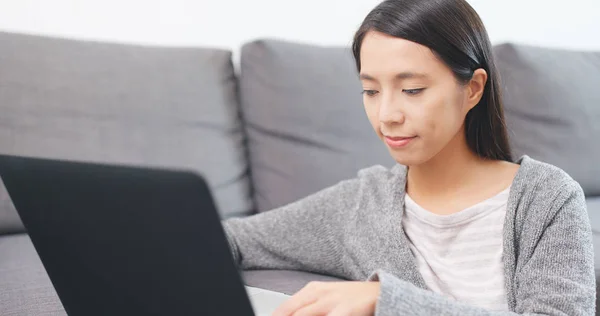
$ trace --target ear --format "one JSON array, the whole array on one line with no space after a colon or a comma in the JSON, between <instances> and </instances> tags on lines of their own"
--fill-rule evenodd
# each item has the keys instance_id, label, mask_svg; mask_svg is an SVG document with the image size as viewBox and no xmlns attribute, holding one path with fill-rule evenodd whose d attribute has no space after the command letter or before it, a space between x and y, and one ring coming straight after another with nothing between
<instances>
[{"instance_id":1,"label":"ear","mask_svg":"<svg viewBox=\"0 0 600 316\"><path fill-rule=\"evenodd\" d=\"M466 99L467 111L471 110L474 107L478 104L481 99L483 95L488 76L486 71L480 67L479 69L475 70L472 78L467 85L467 92Z\"/></svg>"}]
</instances>

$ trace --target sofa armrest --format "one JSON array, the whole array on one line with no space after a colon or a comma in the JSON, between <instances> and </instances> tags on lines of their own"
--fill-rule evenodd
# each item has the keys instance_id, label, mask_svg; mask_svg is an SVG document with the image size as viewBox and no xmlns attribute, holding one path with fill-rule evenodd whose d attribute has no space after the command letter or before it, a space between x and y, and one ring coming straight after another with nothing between
<instances>
[{"instance_id":1,"label":"sofa armrest","mask_svg":"<svg viewBox=\"0 0 600 316\"><path fill-rule=\"evenodd\" d=\"M244 283L248 286L279 292L289 295L293 295L301 289L307 284L312 281L321 281L325 282L340 281L343 280L333 277L327 276L304 272L299 271L279 270L247 270L242 272Z\"/></svg>"}]
</instances>

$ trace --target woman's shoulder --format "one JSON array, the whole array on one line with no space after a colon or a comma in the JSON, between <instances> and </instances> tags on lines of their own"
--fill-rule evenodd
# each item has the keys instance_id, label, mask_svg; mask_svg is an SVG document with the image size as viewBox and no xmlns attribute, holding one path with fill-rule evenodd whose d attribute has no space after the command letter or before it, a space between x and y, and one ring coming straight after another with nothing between
<instances>
[{"instance_id":1,"label":"woman's shoulder","mask_svg":"<svg viewBox=\"0 0 600 316\"><path fill-rule=\"evenodd\" d=\"M351 195L352 200L361 203L366 201L363 200L379 201L382 203L394 197L398 190L403 190L406 179L406 167L401 165L395 165L389 168L381 165L374 165L369 167L363 168L358 171L355 177L340 182L329 189L336 194L343 192L345 196Z\"/></svg>"},{"instance_id":2,"label":"woman's shoulder","mask_svg":"<svg viewBox=\"0 0 600 316\"><path fill-rule=\"evenodd\" d=\"M520 187L525 190L540 190L548 192L564 192L566 191L571 192L582 191L581 187L578 182L571 177L567 172L560 168L551 164L534 159L524 154L517 162L521 165L514 180L513 185L514 186Z\"/></svg>"},{"instance_id":3,"label":"woman's shoulder","mask_svg":"<svg viewBox=\"0 0 600 316\"><path fill-rule=\"evenodd\" d=\"M578 182L571 177L567 172L556 166L526 156L519 159L520 167L511 189L511 198L514 206L521 205L517 208L522 212L526 212L535 222L544 223L549 219L555 217L559 212L571 214L569 216L575 218L587 218L587 211L584 192Z\"/></svg>"},{"instance_id":4,"label":"woman's shoulder","mask_svg":"<svg viewBox=\"0 0 600 316\"><path fill-rule=\"evenodd\" d=\"M406 181L406 173L407 169L404 165L396 164L391 167L386 167L382 165L375 165L368 167L360 169L357 173L356 180L363 183L379 184L380 185L384 184L401 183Z\"/></svg>"}]
</instances>

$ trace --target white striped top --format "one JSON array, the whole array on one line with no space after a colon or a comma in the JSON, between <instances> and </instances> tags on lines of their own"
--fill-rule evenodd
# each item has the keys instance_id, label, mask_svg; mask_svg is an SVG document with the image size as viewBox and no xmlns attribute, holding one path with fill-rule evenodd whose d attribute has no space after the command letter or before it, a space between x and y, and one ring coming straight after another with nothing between
<instances>
[{"instance_id":1,"label":"white striped top","mask_svg":"<svg viewBox=\"0 0 600 316\"><path fill-rule=\"evenodd\" d=\"M504 268L502 260L503 248L503 229L509 193L509 188L495 196L459 212L449 215L438 215L430 212L419 206L406 193L405 200L405 210L403 218L403 226L409 241L411 250L415 256L418 268L427 285L432 291L471 305L499 311L507 311L508 307L504 282Z\"/></svg>"}]
</instances>

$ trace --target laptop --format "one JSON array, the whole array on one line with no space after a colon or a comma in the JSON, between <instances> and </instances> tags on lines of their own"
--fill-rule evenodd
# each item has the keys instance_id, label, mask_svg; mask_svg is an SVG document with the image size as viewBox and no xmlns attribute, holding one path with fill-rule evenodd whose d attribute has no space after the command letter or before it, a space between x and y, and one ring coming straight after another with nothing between
<instances>
[{"instance_id":1,"label":"laptop","mask_svg":"<svg viewBox=\"0 0 600 316\"><path fill-rule=\"evenodd\" d=\"M288 297L280 293L245 287L231 255L229 246L208 186L201 176L192 172L53 160L0 155L0 175L68 316L121 315L237 315L268 315Z\"/></svg>"}]
</instances>

